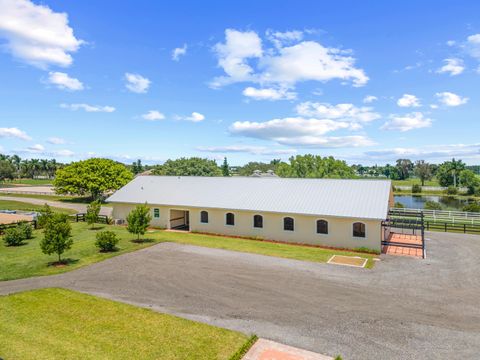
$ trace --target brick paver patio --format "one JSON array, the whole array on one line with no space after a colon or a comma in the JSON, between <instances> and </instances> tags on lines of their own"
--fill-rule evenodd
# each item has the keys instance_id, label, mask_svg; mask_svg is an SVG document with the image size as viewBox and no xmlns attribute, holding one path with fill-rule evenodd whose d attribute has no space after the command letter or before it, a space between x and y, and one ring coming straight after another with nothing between
<instances>
[{"instance_id":1,"label":"brick paver patio","mask_svg":"<svg viewBox=\"0 0 480 360\"><path fill-rule=\"evenodd\" d=\"M259 339L252 347L244 357L243 360L333 360L333 358L331 357L308 351L289 346L265 339Z\"/></svg>"}]
</instances>

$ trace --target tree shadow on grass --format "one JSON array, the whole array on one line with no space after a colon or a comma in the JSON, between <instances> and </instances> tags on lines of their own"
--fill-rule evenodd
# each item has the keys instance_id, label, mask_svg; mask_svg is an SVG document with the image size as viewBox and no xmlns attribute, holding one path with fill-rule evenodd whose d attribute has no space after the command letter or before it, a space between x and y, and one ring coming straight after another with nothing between
<instances>
[{"instance_id":1,"label":"tree shadow on grass","mask_svg":"<svg viewBox=\"0 0 480 360\"><path fill-rule=\"evenodd\" d=\"M105 225L100 225L98 226L90 227L87 229L95 231L97 230L101 230L105 228Z\"/></svg>"},{"instance_id":2,"label":"tree shadow on grass","mask_svg":"<svg viewBox=\"0 0 480 360\"><path fill-rule=\"evenodd\" d=\"M131 242L139 244L146 243L152 243L155 241L152 239L146 238L142 238L140 239L132 239Z\"/></svg>"},{"instance_id":3,"label":"tree shadow on grass","mask_svg":"<svg viewBox=\"0 0 480 360\"><path fill-rule=\"evenodd\" d=\"M103 254L114 253L120 251L121 249L117 247L114 248L110 250L99 250L99 252Z\"/></svg>"},{"instance_id":4,"label":"tree shadow on grass","mask_svg":"<svg viewBox=\"0 0 480 360\"><path fill-rule=\"evenodd\" d=\"M61 268L65 267L78 263L79 261L79 259L66 258L59 261L50 262L46 265L50 267Z\"/></svg>"}]
</instances>

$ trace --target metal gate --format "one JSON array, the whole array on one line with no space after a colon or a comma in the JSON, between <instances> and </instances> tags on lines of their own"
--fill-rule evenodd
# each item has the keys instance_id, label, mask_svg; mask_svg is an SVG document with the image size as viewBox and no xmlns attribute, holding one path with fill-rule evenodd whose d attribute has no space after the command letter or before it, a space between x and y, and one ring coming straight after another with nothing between
<instances>
[{"instance_id":1,"label":"metal gate","mask_svg":"<svg viewBox=\"0 0 480 360\"><path fill-rule=\"evenodd\" d=\"M391 209L388 214L388 218L382 222L383 235L382 246L388 246L404 248L417 249L422 252L421 253L422 258L425 258L426 254L425 249L425 238L424 234L425 228L424 216L423 212L414 211L410 212L402 211Z\"/></svg>"}]
</instances>

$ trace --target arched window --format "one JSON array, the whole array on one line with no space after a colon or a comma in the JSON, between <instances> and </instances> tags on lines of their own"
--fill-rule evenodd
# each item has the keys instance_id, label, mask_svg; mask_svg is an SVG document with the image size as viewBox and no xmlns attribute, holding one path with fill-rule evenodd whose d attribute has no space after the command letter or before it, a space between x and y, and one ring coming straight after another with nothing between
<instances>
[{"instance_id":1,"label":"arched window","mask_svg":"<svg viewBox=\"0 0 480 360\"><path fill-rule=\"evenodd\" d=\"M208 212L206 211L201 211L200 214L200 222L203 223L208 223L209 221Z\"/></svg>"},{"instance_id":2,"label":"arched window","mask_svg":"<svg viewBox=\"0 0 480 360\"><path fill-rule=\"evenodd\" d=\"M263 216L259 215L254 215L253 220L253 224L254 228L263 228Z\"/></svg>"},{"instance_id":3,"label":"arched window","mask_svg":"<svg viewBox=\"0 0 480 360\"><path fill-rule=\"evenodd\" d=\"M328 234L328 222L325 220L317 220L316 225L316 230L317 234Z\"/></svg>"},{"instance_id":4,"label":"arched window","mask_svg":"<svg viewBox=\"0 0 480 360\"><path fill-rule=\"evenodd\" d=\"M232 225L232 227L235 223L235 217L233 213L227 213L226 216L226 225Z\"/></svg>"},{"instance_id":5,"label":"arched window","mask_svg":"<svg viewBox=\"0 0 480 360\"><path fill-rule=\"evenodd\" d=\"M360 222L357 222L353 224L353 235L354 237L358 237L365 238L366 234L366 231L365 224Z\"/></svg>"},{"instance_id":6,"label":"arched window","mask_svg":"<svg viewBox=\"0 0 480 360\"><path fill-rule=\"evenodd\" d=\"M294 219L290 217L285 217L283 220L284 226L284 230L287 231L294 231Z\"/></svg>"}]
</instances>

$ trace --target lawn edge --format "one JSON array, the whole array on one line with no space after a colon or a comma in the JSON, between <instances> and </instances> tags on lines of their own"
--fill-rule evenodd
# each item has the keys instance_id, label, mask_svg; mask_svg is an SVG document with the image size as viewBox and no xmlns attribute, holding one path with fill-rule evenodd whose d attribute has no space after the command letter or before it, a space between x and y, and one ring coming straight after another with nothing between
<instances>
[{"instance_id":1,"label":"lawn edge","mask_svg":"<svg viewBox=\"0 0 480 360\"><path fill-rule=\"evenodd\" d=\"M229 359L230 360L241 360L244 356L250 349L255 343L258 339L257 335L254 334L243 344L241 348L236 351Z\"/></svg>"}]
</instances>

